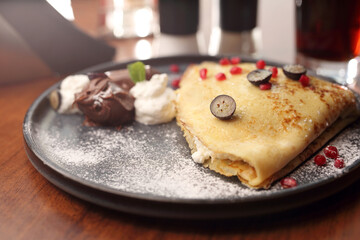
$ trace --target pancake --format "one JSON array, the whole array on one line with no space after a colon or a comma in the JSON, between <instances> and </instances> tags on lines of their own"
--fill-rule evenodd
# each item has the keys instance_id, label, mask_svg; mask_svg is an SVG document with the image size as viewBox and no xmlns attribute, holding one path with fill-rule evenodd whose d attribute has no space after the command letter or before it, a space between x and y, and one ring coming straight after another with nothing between
<instances>
[{"instance_id":1,"label":"pancake","mask_svg":"<svg viewBox=\"0 0 360 240\"><path fill-rule=\"evenodd\" d=\"M204 62L198 65L190 65L182 77L179 88L176 93L177 123L182 130L191 150L194 160L225 176L236 176L246 185L252 188L269 188L274 181L286 175L323 146L329 140L358 117L355 98L352 92L344 87L310 76L310 85L304 88L300 82L288 79L279 68L278 75L270 80L272 86L270 90L262 90L248 81L246 77L249 72L256 69L255 64L249 63L236 64L243 69L241 74L231 75L229 70L233 65L223 66L213 62ZM237 106L234 114L230 120L221 120L213 116L209 107L212 100L217 96L224 94L231 96L235 101ZM205 67L208 71L206 80L202 80L199 76L199 70ZM227 79L222 81L216 80L215 75L220 72L225 73Z\"/></svg>"}]
</instances>

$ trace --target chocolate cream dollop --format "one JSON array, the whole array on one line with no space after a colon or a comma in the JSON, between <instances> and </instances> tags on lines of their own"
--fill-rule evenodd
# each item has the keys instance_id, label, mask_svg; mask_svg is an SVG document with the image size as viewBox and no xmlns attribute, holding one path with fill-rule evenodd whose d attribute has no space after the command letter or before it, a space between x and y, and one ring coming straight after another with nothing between
<instances>
[{"instance_id":1,"label":"chocolate cream dollop","mask_svg":"<svg viewBox=\"0 0 360 240\"><path fill-rule=\"evenodd\" d=\"M84 125L89 126L115 126L120 127L125 124L134 121L135 115L135 110L134 103L135 99L129 92L134 85L127 69L122 69L113 71L94 73L89 73L87 74L91 82L79 93L75 94L75 102L74 102L82 113L84 113L85 117ZM154 74L158 73L158 71L146 65L146 80L149 80Z\"/></svg>"},{"instance_id":2,"label":"chocolate cream dollop","mask_svg":"<svg viewBox=\"0 0 360 240\"><path fill-rule=\"evenodd\" d=\"M82 92L75 94L75 103L82 112L84 113L85 117L84 125L91 126L96 126L100 125L107 126L115 126L119 127L134 120L135 114L134 104L135 98L129 94L129 91L134 84L130 79L124 78L115 82L105 76L100 76L91 80L88 86L84 88Z\"/></svg>"}]
</instances>

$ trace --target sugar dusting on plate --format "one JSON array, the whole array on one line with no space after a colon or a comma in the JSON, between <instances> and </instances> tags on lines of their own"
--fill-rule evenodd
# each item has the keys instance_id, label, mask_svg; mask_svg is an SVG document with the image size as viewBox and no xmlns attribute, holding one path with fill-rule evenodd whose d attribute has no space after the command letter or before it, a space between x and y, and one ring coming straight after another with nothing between
<instances>
[{"instance_id":1,"label":"sugar dusting on plate","mask_svg":"<svg viewBox=\"0 0 360 240\"><path fill-rule=\"evenodd\" d=\"M236 177L228 178L211 171L194 162L191 158L191 153L179 127L174 122L152 126L148 126L137 123L127 126L119 131L112 128L92 128L81 126L82 117L74 115L52 115L47 119L43 119L32 126L34 138L46 159L45 163L60 172L84 184L92 186L99 186L103 189L120 194L124 192L162 198L211 200L222 199L238 199L261 195L266 195L278 191L283 191L279 183L275 183L269 190L253 190L242 185ZM297 180L299 185L308 184L335 176L339 176L343 174L360 161L360 124L358 123L344 131L331 143L339 149L340 154L345 160L346 167L340 170L333 166L333 161L329 161L325 166L321 167L315 165L311 158L289 175Z\"/></svg>"}]
</instances>

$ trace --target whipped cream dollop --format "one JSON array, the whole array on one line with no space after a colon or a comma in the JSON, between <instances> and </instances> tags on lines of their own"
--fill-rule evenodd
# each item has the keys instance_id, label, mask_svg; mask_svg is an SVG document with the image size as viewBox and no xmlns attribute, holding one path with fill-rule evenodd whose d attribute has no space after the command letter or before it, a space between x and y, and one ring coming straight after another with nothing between
<instances>
[{"instance_id":1,"label":"whipped cream dollop","mask_svg":"<svg viewBox=\"0 0 360 240\"><path fill-rule=\"evenodd\" d=\"M72 75L65 78L61 83L59 92L61 100L60 103L58 110L59 113L66 114L80 113L80 111L77 106L73 104L75 99L75 94L81 92L90 82L89 77L86 75L81 74L77 75Z\"/></svg>"},{"instance_id":2,"label":"whipped cream dollop","mask_svg":"<svg viewBox=\"0 0 360 240\"><path fill-rule=\"evenodd\" d=\"M167 74L155 74L149 81L145 81L139 82L129 91L135 98L135 120L139 122L147 125L151 125L169 122L175 117L176 110L175 109L175 93L171 88L167 87L168 79Z\"/></svg>"},{"instance_id":3,"label":"whipped cream dollop","mask_svg":"<svg viewBox=\"0 0 360 240\"><path fill-rule=\"evenodd\" d=\"M201 143L197 137L194 137L194 142L197 150L192 155L192 159L193 157L194 162L199 163L204 163L205 161L205 160L209 159L212 154L212 152L206 147Z\"/></svg>"}]
</instances>

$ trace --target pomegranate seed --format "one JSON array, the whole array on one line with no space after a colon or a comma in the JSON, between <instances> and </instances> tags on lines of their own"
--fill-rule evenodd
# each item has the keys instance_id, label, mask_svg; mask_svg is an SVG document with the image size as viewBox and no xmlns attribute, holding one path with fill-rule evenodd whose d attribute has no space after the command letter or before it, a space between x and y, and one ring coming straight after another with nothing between
<instances>
[{"instance_id":1,"label":"pomegranate seed","mask_svg":"<svg viewBox=\"0 0 360 240\"><path fill-rule=\"evenodd\" d=\"M172 87L177 88L179 88L179 83L180 85L181 78L176 78L178 79L174 79L171 83Z\"/></svg>"},{"instance_id":2,"label":"pomegranate seed","mask_svg":"<svg viewBox=\"0 0 360 240\"><path fill-rule=\"evenodd\" d=\"M215 74L217 75L215 76L218 81L221 81L226 80L226 75L223 73L217 73L219 74Z\"/></svg>"},{"instance_id":3,"label":"pomegranate seed","mask_svg":"<svg viewBox=\"0 0 360 240\"><path fill-rule=\"evenodd\" d=\"M305 87L309 85L310 80L308 76L304 75L302 75L299 80L299 81L303 87Z\"/></svg>"},{"instance_id":4,"label":"pomegranate seed","mask_svg":"<svg viewBox=\"0 0 360 240\"><path fill-rule=\"evenodd\" d=\"M272 72L272 76L273 78L277 77L278 71L277 67L273 67L270 69Z\"/></svg>"},{"instance_id":5,"label":"pomegranate seed","mask_svg":"<svg viewBox=\"0 0 360 240\"><path fill-rule=\"evenodd\" d=\"M231 64L235 65L236 64L240 63L241 62L241 58L239 57L232 57L230 60Z\"/></svg>"},{"instance_id":6,"label":"pomegranate seed","mask_svg":"<svg viewBox=\"0 0 360 240\"><path fill-rule=\"evenodd\" d=\"M179 66L176 64L171 64L170 67L170 71L176 73L180 72L179 71Z\"/></svg>"},{"instance_id":7,"label":"pomegranate seed","mask_svg":"<svg viewBox=\"0 0 360 240\"><path fill-rule=\"evenodd\" d=\"M271 89L272 85L269 81L268 83L264 83L259 85L259 88L262 90L267 90Z\"/></svg>"},{"instance_id":8,"label":"pomegranate seed","mask_svg":"<svg viewBox=\"0 0 360 240\"><path fill-rule=\"evenodd\" d=\"M202 68L201 70L200 68L199 74L201 79L203 80L207 78L207 69L206 68Z\"/></svg>"},{"instance_id":9,"label":"pomegranate seed","mask_svg":"<svg viewBox=\"0 0 360 240\"><path fill-rule=\"evenodd\" d=\"M229 65L230 63L229 59L225 58L223 58L219 60L219 64L222 65Z\"/></svg>"},{"instance_id":10,"label":"pomegranate seed","mask_svg":"<svg viewBox=\"0 0 360 240\"><path fill-rule=\"evenodd\" d=\"M319 154L315 156L314 161L316 165L321 166L325 165L326 161L326 158L322 155Z\"/></svg>"},{"instance_id":11,"label":"pomegranate seed","mask_svg":"<svg viewBox=\"0 0 360 240\"><path fill-rule=\"evenodd\" d=\"M334 159L338 157L338 151L336 147L334 146L327 146L324 150L324 152L325 156L326 156L330 158Z\"/></svg>"},{"instance_id":12,"label":"pomegranate seed","mask_svg":"<svg viewBox=\"0 0 360 240\"><path fill-rule=\"evenodd\" d=\"M230 69L230 73L234 75L237 74L241 74L242 70L242 68L235 66Z\"/></svg>"},{"instance_id":13,"label":"pomegranate seed","mask_svg":"<svg viewBox=\"0 0 360 240\"><path fill-rule=\"evenodd\" d=\"M335 167L340 169L344 167L345 166L344 161L344 159L340 157L339 157L335 159L334 164Z\"/></svg>"},{"instance_id":14,"label":"pomegranate seed","mask_svg":"<svg viewBox=\"0 0 360 240\"><path fill-rule=\"evenodd\" d=\"M281 183L282 187L286 189L289 188L291 188L297 186L297 182L294 178L288 177L284 178L283 178L280 183Z\"/></svg>"},{"instance_id":15,"label":"pomegranate seed","mask_svg":"<svg viewBox=\"0 0 360 240\"><path fill-rule=\"evenodd\" d=\"M264 69L266 65L265 61L263 60L259 60L258 62L257 60L256 67L259 69Z\"/></svg>"}]
</instances>

